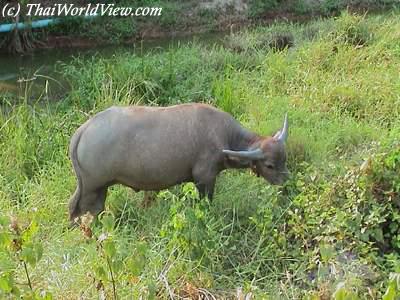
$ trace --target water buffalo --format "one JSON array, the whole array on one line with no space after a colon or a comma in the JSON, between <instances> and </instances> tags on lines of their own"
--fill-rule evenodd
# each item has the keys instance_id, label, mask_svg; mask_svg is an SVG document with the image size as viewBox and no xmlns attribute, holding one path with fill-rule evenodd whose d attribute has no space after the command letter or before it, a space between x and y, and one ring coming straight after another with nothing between
<instances>
[{"instance_id":1,"label":"water buffalo","mask_svg":"<svg viewBox=\"0 0 400 300\"><path fill-rule=\"evenodd\" d=\"M212 199L216 177L222 170L230 168L251 168L258 176L262 176L272 184L281 184L288 178L288 171L286 167L285 141L288 135L288 123L286 115L282 129L273 136L263 137L249 131L244 128L229 114L206 104L185 104L168 107L149 107L143 106L111 107L97 114L85 123L76 131L71 140L69 151L78 182L77 188L69 203L69 213L71 221L87 212L96 215L103 210L108 187L117 183L128 186L137 191L159 191L183 182L194 182L201 197Z\"/></svg>"}]
</instances>

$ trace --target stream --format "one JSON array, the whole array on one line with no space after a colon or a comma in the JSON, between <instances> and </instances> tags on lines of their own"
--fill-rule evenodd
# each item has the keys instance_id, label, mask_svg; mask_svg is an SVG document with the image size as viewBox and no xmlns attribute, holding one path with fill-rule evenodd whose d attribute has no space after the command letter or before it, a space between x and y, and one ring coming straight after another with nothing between
<instances>
[{"instance_id":1,"label":"stream","mask_svg":"<svg viewBox=\"0 0 400 300\"><path fill-rule=\"evenodd\" d=\"M0 99L8 95L20 98L28 98L31 100L42 99L43 94L50 100L54 101L61 98L68 91L66 83L60 72L57 72L61 63L71 63L76 56L84 60L95 56L105 58L111 57L119 53L131 53L137 55L143 55L151 51L163 51L195 41L205 45L220 43L226 33L209 33L184 37L168 38L138 42L132 46L122 45L97 46L92 48L61 48L37 50L32 54L23 55L0 54Z\"/></svg>"}]
</instances>

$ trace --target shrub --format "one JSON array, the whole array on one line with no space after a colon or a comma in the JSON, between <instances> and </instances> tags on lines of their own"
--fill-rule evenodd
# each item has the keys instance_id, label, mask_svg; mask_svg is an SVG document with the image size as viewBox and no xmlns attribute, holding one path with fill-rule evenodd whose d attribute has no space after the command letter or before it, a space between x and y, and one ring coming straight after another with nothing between
<instances>
[{"instance_id":1,"label":"shrub","mask_svg":"<svg viewBox=\"0 0 400 300\"><path fill-rule=\"evenodd\" d=\"M277 7L277 5L282 1L278 0L251 0L249 4L249 8L248 13L250 17L257 17L266 12Z\"/></svg>"}]
</instances>

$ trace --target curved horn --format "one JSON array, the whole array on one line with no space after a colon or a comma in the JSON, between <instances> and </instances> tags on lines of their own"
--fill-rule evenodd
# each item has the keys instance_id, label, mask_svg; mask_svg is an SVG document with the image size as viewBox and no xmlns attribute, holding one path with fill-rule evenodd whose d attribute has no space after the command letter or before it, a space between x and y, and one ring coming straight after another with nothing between
<instances>
[{"instance_id":1,"label":"curved horn","mask_svg":"<svg viewBox=\"0 0 400 300\"><path fill-rule=\"evenodd\" d=\"M281 134L281 130L278 130L273 137L273 138L277 140L277 138L278 140Z\"/></svg>"},{"instance_id":2,"label":"curved horn","mask_svg":"<svg viewBox=\"0 0 400 300\"><path fill-rule=\"evenodd\" d=\"M245 158L253 160L257 160L262 159L264 158L264 154L262 150L259 148L258 148L254 150L244 151L237 151L227 150L223 150L223 153L236 157L243 158Z\"/></svg>"},{"instance_id":3,"label":"curved horn","mask_svg":"<svg viewBox=\"0 0 400 300\"><path fill-rule=\"evenodd\" d=\"M285 115L284 123L282 129L277 132L274 137L277 141L285 142L287 140L288 134L288 123L287 112Z\"/></svg>"}]
</instances>

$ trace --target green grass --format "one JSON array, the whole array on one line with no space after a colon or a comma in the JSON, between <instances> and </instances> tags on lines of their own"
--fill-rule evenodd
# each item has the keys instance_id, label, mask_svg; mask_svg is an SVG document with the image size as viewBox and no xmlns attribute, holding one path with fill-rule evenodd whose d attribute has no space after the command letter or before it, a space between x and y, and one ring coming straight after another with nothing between
<instances>
[{"instance_id":1,"label":"green grass","mask_svg":"<svg viewBox=\"0 0 400 300\"><path fill-rule=\"evenodd\" d=\"M26 262L34 291L48 291L56 299L96 299L102 294L113 297L113 280L119 299L155 298L169 299L170 293L191 298L208 292L222 299L233 299L240 287L244 293L252 292L256 299L326 299L334 295L334 299L381 299L384 293L398 290L395 273L400 273L400 237L399 233L400 171L400 21L398 12L366 17L345 13L337 19L319 20L303 25L278 24L228 36L223 46L203 46L196 43L140 56L121 54L109 59L95 57L90 60L77 60L59 68L71 91L60 102L31 104L30 99L1 99L0 130L0 294L3 299L6 283L19 288L24 295L30 294L22 261ZM193 101L210 103L231 113L247 127L262 134L272 134L280 127L285 112L289 112L290 134L288 145L288 166L292 173L290 181L282 188L270 186L247 171L227 171L219 176L214 202L199 201L192 185L172 188L159 194L156 202L148 210L140 207L142 195L120 185L110 189L104 218L92 226L93 238L85 237L78 228L68 229L67 203L77 184L67 154L69 140L74 131L90 116L111 105L141 104L166 105ZM291 34L294 44L282 50L271 48L269 41L282 32ZM8 228L9 217L16 218ZM40 251L43 246L43 256L37 261ZM26 227L31 234L20 233Z\"/></svg>"},{"instance_id":2,"label":"green grass","mask_svg":"<svg viewBox=\"0 0 400 300\"><path fill-rule=\"evenodd\" d=\"M218 30L230 30L232 24L255 23L262 21L270 22L277 18L286 17L290 20L300 20L306 18L311 19L315 16L331 16L340 14L341 10L348 8L361 11L386 11L400 6L397 0L324 0L320 1L298 0L284 1L278 0L223 1L206 3L197 1L155 0L144 0L132 2L125 0L114 1L115 6L124 7L162 7L162 16L152 17L100 17L89 21L78 18L65 18L62 23L51 26L45 32L54 35L65 35L74 38L89 38L96 42L113 44L122 43L127 43L144 38L155 36L170 36L179 33L185 35L189 32L212 32ZM46 38L47 34L43 32L37 32L37 36Z\"/></svg>"}]
</instances>

